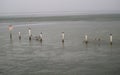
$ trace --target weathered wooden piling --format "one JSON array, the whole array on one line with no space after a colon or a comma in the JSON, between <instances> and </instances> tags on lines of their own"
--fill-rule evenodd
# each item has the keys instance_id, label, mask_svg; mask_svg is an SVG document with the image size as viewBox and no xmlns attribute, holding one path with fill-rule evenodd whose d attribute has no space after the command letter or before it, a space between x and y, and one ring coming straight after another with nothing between
<instances>
[{"instance_id":1,"label":"weathered wooden piling","mask_svg":"<svg viewBox=\"0 0 120 75\"><path fill-rule=\"evenodd\" d=\"M111 33L110 35L110 42L111 46L113 42L113 38Z\"/></svg>"},{"instance_id":2,"label":"weathered wooden piling","mask_svg":"<svg viewBox=\"0 0 120 75\"><path fill-rule=\"evenodd\" d=\"M87 45L88 41L88 37L89 36L85 35L85 42Z\"/></svg>"},{"instance_id":3,"label":"weathered wooden piling","mask_svg":"<svg viewBox=\"0 0 120 75\"><path fill-rule=\"evenodd\" d=\"M8 27L10 35L10 39L12 39L12 34L13 26L11 25L9 25L9 29Z\"/></svg>"},{"instance_id":4,"label":"weathered wooden piling","mask_svg":"<svg viewBox=\"0 0 120 75\"><path fill-rule=\"evenodd\" d=\"M18 35L19 36L19 40L21 40L21 32L19 32Z\"/></svg>"},{"instance_id":5,"label":"weathered wooden piling","mask_svg":"<svg viewBox=\"0 0 120 75\"><path fill-rule=\"evenodd\" d=\"M42 31L39 36L40 38L41 43L43 39L42 38Z\"/></svg>"},{"instance_id":6,"label":"weathered wooden piling","mask_svg":"<svg viewBox=\"0 0 120 75\"><path fill-rule=\"evenodd\" d=\"M65 35L63 31L62 34L62 41L64 44Z\"/></svg>"},{"instance_id":7,"label":"weathered wooden piling","mask_svg":"<svg viewBox=\"0 0 120 75\"><path fill-rule=\"evenodd\" d=\"M29 39L30 41L32 37L31 28L29 28Z\"/></svg>"}]
</instances>

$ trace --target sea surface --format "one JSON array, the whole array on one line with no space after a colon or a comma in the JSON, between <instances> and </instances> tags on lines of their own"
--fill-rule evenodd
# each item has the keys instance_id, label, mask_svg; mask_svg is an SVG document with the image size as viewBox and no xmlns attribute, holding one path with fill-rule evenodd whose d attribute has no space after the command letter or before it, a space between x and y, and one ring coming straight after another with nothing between
<instances>
[{"instance_id":1,"label":"sea surface","mask_svg":"<svg viewBox=\"0 0 120 75\"><path fill-rule=\"evenodd\" d=\"M37 18L33 17L25 18L8 18L0 19L0 75L120 75L120 15L116 16L109 16L109 14L106 18L104 14L103 16L81 16L83 17L77 16L73 16L67 17L69 16L55 17L41 17ZM34 37L39 35L42 31L43 35L43 41L41 42L37 40L34 39ZM9 38L9 34L8 27L11 23L13 26L12 35L12 39ZM33 40L29 41L28 36L28 28L30 27L32 31L32 39ZM63 44L61 41L61 32L65 32L65 41ZM113 42L111 46L109 39L109 34L112 34L113 38ZM88 44L84 43L84 36L88 34ZM21 40L18 39L18 32L21 32Z\"/></svg>"}]
</instances>

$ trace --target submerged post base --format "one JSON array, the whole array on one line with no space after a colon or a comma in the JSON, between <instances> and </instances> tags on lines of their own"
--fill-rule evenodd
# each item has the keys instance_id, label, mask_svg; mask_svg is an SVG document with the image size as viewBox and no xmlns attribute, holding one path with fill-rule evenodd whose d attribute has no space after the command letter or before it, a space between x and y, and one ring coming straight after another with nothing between
<instances>
[{"instance_id":1,"label":"submerged post base","mask_svg":"<svg viewBox=\"0 0 120 75\"><path fill-rule=\"evenodd\" d=\"M12 39L12 34L10 32L10 39Z\"/></svg>"},{"instance_id":2,"label":"submerged post base","mask_svg":"<svg viewBox=\"0 0 120 75\"><path fill-rule=\"evenodd\" d=\"M31 37L29 37L29 40L31 40Z\"/></svg>"},{"instance_id":3,"label":"submerged post base","mask_svg":"<svg viewBox=\"0 0 120 75\"><path fill-rule=\"evenodd\" d=\"M61 41L64 43L64 40Z\"/></svg>"},{"instance_id":4,"label":"submerged post base","mask_svg":"<svg viewBox=\"0 0 120 75\"><path fill-rule=\"evenodd\" d=\"M88 44L88 41L85 41L85 44Z\"/></svg>"},{"instance_id":5,"label":"submerged post base","mask_svg":"<svg viewBox=\"0 0 120 75\"><path fill-rule=\"evenodd\" d=\"M110 42L110 46L111 45L114 43Z\"/></svg>"},{"instance_id":6,"label":"submerged post base","mask_svg":"<svg viewBox=\"0 0 120 75\"><path fill-rule=\"evenodd\" d=\"M19 36L19 40L21 40L21 36Z\"/></svg>"}]
</instances>

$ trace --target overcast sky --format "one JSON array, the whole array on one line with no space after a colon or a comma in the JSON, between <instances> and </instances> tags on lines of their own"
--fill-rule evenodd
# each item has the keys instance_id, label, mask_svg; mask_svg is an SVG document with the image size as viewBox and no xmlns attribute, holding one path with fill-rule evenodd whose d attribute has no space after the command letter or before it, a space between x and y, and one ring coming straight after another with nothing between
<instances>
[{"instance_id":1,"label":"overcast sky","mask_svg":"<svg viewBox=\"0 0 120 75\"><path fill-rule=\"evenodd\" d=\"M3 15L28 15L32 14L35 15L33 14L46 15L52 15L69 14L86 14L103 13L120 13L120 0L0 0L0 16Z\"/></svg>"}]
</instances>

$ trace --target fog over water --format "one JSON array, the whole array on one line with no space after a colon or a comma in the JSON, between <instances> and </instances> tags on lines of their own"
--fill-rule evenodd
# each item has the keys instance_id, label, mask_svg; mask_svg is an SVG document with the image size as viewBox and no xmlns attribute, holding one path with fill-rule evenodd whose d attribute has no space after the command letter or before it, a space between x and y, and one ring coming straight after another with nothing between
<instances>
[{"instance_id":1,"label":"fog over water","mask_svg":"<svg viewBox=\"0 0 120 75\"><path fill-rule=\"evenodd\" d=\"M0 75L120 75L120 19L120 0L0 0ZM10 39L10 33L8 29L8 25L13 25L13 30L11 31L12 35L12 39ZM41 31L43 34L43 40L42 42L39 40L35 38L35 37L40 35ZM30 41L28 37L29 37L28 31L31 27L32 35L32 40ZM62 42L61 33L61 32L65 32L65 37L64 42ZM88 43L85 43L85 35L89 36L88 37ZM112 45L110 42L110 34L112 34L113 38L112 41ZM18 36L18 32L22 33L21 34L21 40L19 40Z\"/></svg>"},{"instance_id":2,"label":"fog over water","mask_svg":"<svg viewBox=\"0 0 120 75\"><path fill-rule=\"evenodd\" d=\"M38 15L41 16L62 15L74 15L78 14L76 15L85 14L96 14L113 13L120 13L120 0L1 0L0 3L0 16L25 16L23 15L32 16L30 15L34 16Z\"/></svg>"}]
</instances>

